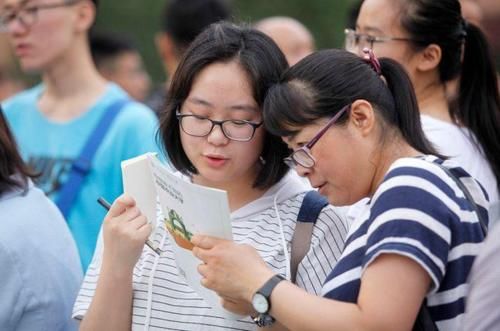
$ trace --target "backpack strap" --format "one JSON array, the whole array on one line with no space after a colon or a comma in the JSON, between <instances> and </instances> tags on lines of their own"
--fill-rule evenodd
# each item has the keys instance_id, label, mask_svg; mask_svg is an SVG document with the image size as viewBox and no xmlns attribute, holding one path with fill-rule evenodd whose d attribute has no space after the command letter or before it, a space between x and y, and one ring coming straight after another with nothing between
<instances>
[{"instance_id":1,"label":"backpack strap","mask_svg":"<svg viewBox=\"0 0 500 331\"><path fill-rule=\"evenodd\" d=\"M102 141L113 121L117 116L118 114L129 101L129 98L118 100L109 105L86 142L77 159L74 160L72 164L66 181L62 186L57 197L56 204L65 218L67 219L70 211L81 188L84 179L89 172L91 168L92 161L95 154Z\"/></svg>"},{"instance_id":2,"label":"backpack strap","mask_svg":"<svg viewBox=\"0 0 500 331\"><path fill-rule=\"evenodd\" d=\"M321 210L328 204L328 200L313 189L305 195L300 208L294 232L291 243L291 256L290 260L291 280L295 284L299 264L303 259L309 250L311 242L313 229Z\"/></svg>"}]
</instances>

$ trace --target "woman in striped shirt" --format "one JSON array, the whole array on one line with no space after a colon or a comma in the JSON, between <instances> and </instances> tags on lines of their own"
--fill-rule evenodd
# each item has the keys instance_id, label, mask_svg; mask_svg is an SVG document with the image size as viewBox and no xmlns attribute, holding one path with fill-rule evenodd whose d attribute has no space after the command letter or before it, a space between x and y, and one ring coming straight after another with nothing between
<instances>
[{"instance_id":1,"label":"woman in striped shirt","mask_svg":"<svg viewBox=\"0 0 500 331\"><path fill-rule=\"evenodd\" d=\"M363 59L342 50L324 50L309 56L288 70L279 83L270 89L264 105L264 119L267 127L295 150L288 160L300 175L308 177L312 184L335 205L349 205L367 196L370 200L350 228L344 252L323 285L322 298L308 294L287 281L279 281L250 248L203 236L194 237L196 255L206 263L199 267L205 286L214 289L226 301L225 306L237 312L243 303L251 302L265 316L272 316L290 330L411 330L423 301L432 322L441 330L460 330L465 298L468 291L467 278L480 243L484 236L478 217L487 218L488 201L482 187L461 168L439 157L424 136L420 125L418 108L409 78L397 63L386 58L379 62L368 49L369 58ZM454 177L458 178L467 188L476 204L470 202Z\"/></svg>"}]
</instances>

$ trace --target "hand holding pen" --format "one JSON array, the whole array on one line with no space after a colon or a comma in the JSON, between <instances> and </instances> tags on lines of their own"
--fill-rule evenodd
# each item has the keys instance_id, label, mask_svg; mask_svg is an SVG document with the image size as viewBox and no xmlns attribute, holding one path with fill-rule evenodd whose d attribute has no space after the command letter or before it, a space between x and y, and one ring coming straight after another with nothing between
<instances>
[{"instance_id":1,"label":"hand holding pen","mask_svg":"<svg viewBox=\"0 0 500 331\"><path fill-rule=\"evenodd\" d=\"M115 216L118 217L123 217L127 219L121 221L123 222L127 221L136 223L131 226L136 226L138 230L144 230L144 223L145 217L141 215L142 220L136 220L134 216L134 211L126 210L134 207L135 203L132 203L133 200L124 196L122 196L116 200L118 205L116 208L118 210L111 211L112 207L111 204L101 197L97 199L97 202L107 210L108 210L108 214L106 218ZM158 255L163 252L152 242L148 239L145 244ZM148 224L149 228L151 226Z\"/></svg>"}]
</instances>

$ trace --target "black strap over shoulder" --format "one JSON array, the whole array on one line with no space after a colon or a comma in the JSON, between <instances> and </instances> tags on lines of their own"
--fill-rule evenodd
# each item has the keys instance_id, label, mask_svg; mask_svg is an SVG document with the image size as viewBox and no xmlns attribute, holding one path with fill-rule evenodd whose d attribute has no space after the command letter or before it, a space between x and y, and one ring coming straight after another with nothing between
<instances>
[{"instance_id":1,"label":"black strap over shoulder","mask_svg":"<svg viewBox=\"0 0 500 331\"><path fill-rule=\"evenodd\" d=\"M317 191L313 190L308 192L304 197L297 217L297 221L293 237L291 243L291 256L290 260L291 280L295 284L297 274L298 266L309 250L311 241L313 228L322 209L328 204L328 200L324 197L320 195Z\"/></svg>"},{"instance_id":2,"label":"black strap over shoulder","mask_svg":"<svg viewBox=\"0 0 500 331\"><path fill-rule=\"evenodd\" d=\"M465 197L469 202L473 208L478 217L479 223L484 236L487 236L487 231L488 223L479 210L479 209L471 194L462 181L455 175L445 166L439 163L434 163L442 169L457 185L461 191L463 191ZM437 325L436 325L431 316L429 310L427 306L427 300L424 299L414 324L412 331L438 331Z\"/></svg>"},{"instance_id":3,"label":"black strap over shoulder","mask_svg":"<svg viewBox=\"0 0 500 331\"><path fill-rule=\"evenodd\" d=\"M448 168L441 164L437 163L437 164L448 176L452 178L459 188L464 194L465 198L469 201L475 212L478 217L479 222L483 235L486 236L488 231L488 220L483 216L478 207L471 194L462 181L453 174Z\"/></svg>"},{"instance_id":4,"label":"black strap over shoulder","mask_svg":"<svg viewBox=\"0 0 500 331\"><path fill-rule=\"evenodd\" d=\"M324 207L328 204L328 200L323 196L319 194L316 190L312 190L307 193L304 197L297 219L298 222L304 222L308 223L312 222L313 224L316 223L319 214Z\"/></svg>"}]
</instances>

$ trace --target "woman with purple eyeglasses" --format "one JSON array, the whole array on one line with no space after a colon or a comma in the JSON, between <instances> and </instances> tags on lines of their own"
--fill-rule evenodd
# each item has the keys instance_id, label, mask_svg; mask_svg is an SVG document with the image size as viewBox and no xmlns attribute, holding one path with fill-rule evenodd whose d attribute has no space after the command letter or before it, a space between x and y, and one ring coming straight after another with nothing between
<instances>
[{"instance_id":1,"label":"woman with purple eyeglasses","mask_svg":"<svg viewBox=\"0 0 500 331\"><path fill-rule=\"evenodd\" d=\"M464 312L464 299L468 291L467 279L478 248L484 237L483 220L487 219L487 199L479 183L461 168L437 154L423 134L419 119L419 112L410 80L400 65L389 59L377 60L368 49L369 59L363 59L343 50L326 50L312 54L285 72L280 82L270 89L264 103L264 120L266 128L281 137L294 151L286 161L302 176L306 177L334 206L350 205L366 197L368 201L351 226L343 254L323 285L322 297L311 295L288 282L277 278L250 247L203 236L194 236L195 254L205 263L199 266L203 285L218 292L227 308L236 311L250 302L256 311L269 320L276 320L290 330L459 330Z\"/></svg>"}]
</instances>

